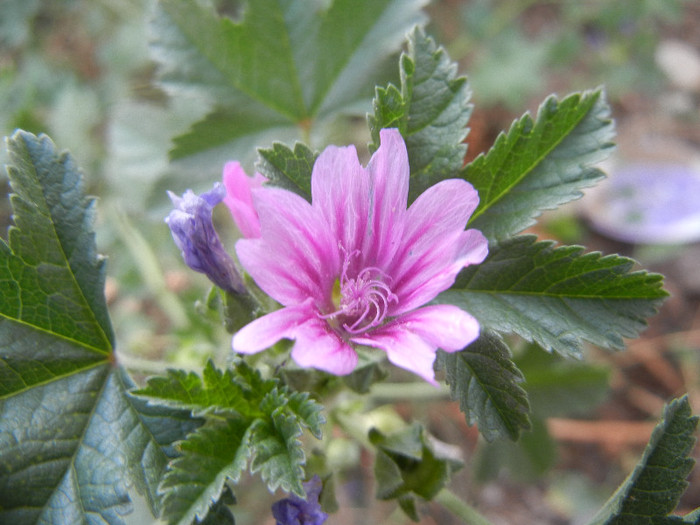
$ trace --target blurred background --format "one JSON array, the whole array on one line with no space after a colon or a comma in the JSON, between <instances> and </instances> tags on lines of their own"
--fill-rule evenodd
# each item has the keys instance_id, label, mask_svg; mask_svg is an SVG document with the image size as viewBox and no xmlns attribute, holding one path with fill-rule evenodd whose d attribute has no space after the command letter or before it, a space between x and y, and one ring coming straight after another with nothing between
<instances>
[{"instance_id":1,"label":"blurred background","mask_svg":"<svg viewBox=\"0 0 700 525\"><path fill-rule=\"evenodd\" d=\"M459 444L466 464L451 486L496 524L584 524L635 464L666 401L687 392L696 413L700 413L700 9L700 2L677 0L435 0L425 9L431 19L428 30L469 78L474 104L466 162L488 149L498 134L527 109L534 113L546 96L605 86L618 128L618 149L604 167L610 178L576 202L544 216L534 231L541 237L636 258L644 268L663 273L671 296L642 337L629 343L628 351L615 354L590 348L584 363L567 362L516 342L517 360L533 405L533 430L518 443L483 443L476 429L467 427L457 405L445 399L399 402L399 413L424 421L438 439ZM163 220L171 207L164 190L208 189L220 174L200 173L168 161L171 139L205 114L204 104L168 98L155 81L155 66L148 49L151 0L0 0L0 135L9 135L17 128L50 135L59 148L70 150L84 170L89 193L100 197L97 236L100 251L109 257L107 294L123 363L144 374L160 372L164 365L196 369L211 355L222 361L229 350L229 337L202 304L207 288L206 279L185 269ZM373 501L371 461L353 448L338 495L342 509L332 523L405 523L392 504ZM695 469L679 511L700 506L700 469ZM361 150L369 138L363 118L357 118L338 142L356 141ZM256 523L269 513L265 501L236 515L240 523ZM428 506L423 524L457 522L437 506ZM11 222L8 200L0 199L0 223L4 229ZM236 491L240 502L261 488L253 481ZM230 222L220 216L221 235L233 246ZM3 148L0 163L8 161Z\"/></svg>"}]
</instances>

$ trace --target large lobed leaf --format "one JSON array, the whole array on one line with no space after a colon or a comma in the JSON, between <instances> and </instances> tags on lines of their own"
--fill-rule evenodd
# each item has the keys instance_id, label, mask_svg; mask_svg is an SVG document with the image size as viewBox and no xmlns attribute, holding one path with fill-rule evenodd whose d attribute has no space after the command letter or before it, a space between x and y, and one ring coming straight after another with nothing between
<instances>
[{"instance_id":1,"label":"large lobed leaf","mask_svg":"<svg viewBox=\"0 0 700 525\"><path fill-rule=\"evenodd\" d=\"M482 264L469 267L461 273L454 287L439 296L439 301L457 305L474 315L483 327L503 333L514 333L538 344L547 350L553 350L566 356L579 357L584 340L605 348L621 349L624 345L623 337L634 337L646 326L645 318L654 313L667 294L662 288L662 275L632 270L635 261L615 255L603 256L599 253L583 253L583 248L575 246L555 247L553 242L536 242L536 237L527 235L517 237L492 247L488 257Z\"/></svg>"},{"instance_id":2,"label":"large lobed leaf","mask_svg":"<svg viewBox=\"0 0 700 525\"><path fill-rule=\"evenodd\" d=\"M591 186L605 175L593 165L605 158L611 150L614 128L609 116L610 111L601 91L570 95L560 101L554 96L549 96L540 107L534 122L528 113L514 123L506 135L501 133L488 153L480 155L466 167L463 176L479 191L480 203L469 221L469 227L482 231L490 241L504 240L532 225L542 210L551 209L582 196L580 189Z\"/></svg>"},{"instance_id":3,"label":"large lobed leaf","mask_svg":"<svg viewBox=\"0 0 700 525\"><path fill-rule=\"evenodd\" d=\"M445 369L446 377L453 399L459 400L460 409L464 414L469 425L476 423L482 435L489 441L499 437L508 437L513 440L517 440L521 432L530 428L530 422L528 417L529 405L526 393L519 384L524 380L523 376L511 359L510 351L500 337L488 331L484 331L478 340L459 352L451 353L440 352L440 362Z\"/></svg>"},{"instance_id":4,"label":"large lobed leaf","mask_svg":"<svg viewBox=\"0 0 700 525\"><path fill-rule=\"evenodd\" d=\"M379 146L379 131L384 128L397 127L406 141L411 172L410 200L414 199L426 189L440 180L455 176L462 167L467 147L463 142L468 133L467 124L471 113L470 92L466 77L457 77L457 65L449 60L444 49L440 47L418 27L409 34L407 52L401 55L400 64L401 90L390 84L387 88L377 88L373 104L375 113L368 118L373 141L369 149L376 150Z\"/></svg>"},{"instance_id":5,"label":"large lobed leaf","mask_svg":"<svg viewBox=\"0 0 700 525\"><path fill-rule=\"evenodd\" d=\"M320 1L294 0L260 0L246 2L238 20L216 15L213 8L188 0L160 0L152 25L154 36L151 47L155 58L159 62L161 79L173 94L184 93L206 98L214 107L214 111L188 133L176 139L172 157L178 158L204 152L216 153L217 147L230 153L237 142L255 147L253 136L259 138L269 131L298 138L312 127L316 120L335 115L371 98L372 80L383 75L381 67L385 59L398 48L406 32L424 19L421 9L426 0L335 0L328 5ZM215 130L214 135L203 138L202 129Z\"/></svg>"},{"instance_id":6,"label":"large lobed leaf","mask_svg":"<svg viewBox=\"0 0 700 525\"><path fill-rule=\"evenodd\" d=\"M93 201L84 196L80 172L69 155L58 153L49 138L18 131L8 141L10 178L15 225L10 228L7 243L0 241L0 521L11 523L79 523L97 519L112 524L122 524L122 516L132 509L127 488L135 484L157 515L160 505L156 488L168 459L170 443L198 424L183 412L147 407L125 394L132 385L126 374L113 364L113 337L103 294L104 260L96 254L92 229Z\"/></svg>"},{"instance_id":7,"label":"large lobed leaf","mask_svg":"<svg viewBox=\"0 0 700 525\"><path fill-rule=\"evenodd\" d=\"M693 416L686 396L672 401L665 408L662 421L657 425L644 452L643 456L633 471L592 521L591 525L635 524L644 525L683 523L697 523L700 508L686 519L669 515L675 508L681 496L689 484L686 479L695 462L688 455L695 443L695 433L699 417Z\"/></svg>"}]
</instances>

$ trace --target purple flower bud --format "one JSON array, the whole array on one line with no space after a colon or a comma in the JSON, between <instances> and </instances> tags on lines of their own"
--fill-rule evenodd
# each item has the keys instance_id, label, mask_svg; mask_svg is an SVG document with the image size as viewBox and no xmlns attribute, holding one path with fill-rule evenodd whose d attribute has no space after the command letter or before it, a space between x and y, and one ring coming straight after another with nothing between
<instances>
[{"instance_id":1,"label":"purple flower bud","mask_svg":"<svg viewBox=\"0 0 700 525\"><path fill-rule=\"evenodd\" d=\"M320 525L324 523L329 516L322 511L318 500L322 486L320 478L316 475L309 481L303 484L306 494L306 499L303 499L293 494L289 497L276 502L272 506L272 510L273 516L276 520L276 525Z\"/></svg>"},{"instance_id":2,"label":"purple flower bud","mask_svg":"<svg viewBox=\"0 0 700 525\"><path fill-rule=\"evenodd\" d=\"M212 212L214 207L221 202L226 194L225 188L218 182L211 191L204 193L200 196L188 189L181 198L171 192L168 193L175 207L165 220L170 228L174 241L181 251L185 262L189 267L198 272L203 273L217 286L227 291L240 294L246 291L245 287L240 276L237 271L231 258L226 252L214 228L212 220Z\"/></svg>"}]
</instances>

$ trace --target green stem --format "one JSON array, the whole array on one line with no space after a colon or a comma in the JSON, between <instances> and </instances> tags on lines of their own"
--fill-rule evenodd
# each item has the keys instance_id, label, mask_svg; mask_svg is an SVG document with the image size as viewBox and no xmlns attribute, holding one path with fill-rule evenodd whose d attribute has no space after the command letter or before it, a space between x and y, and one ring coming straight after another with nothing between
<instances>
[{"instance_id":1,"label":"green stem","mask_svg":"<svg viewBox=\"0 0 700 525\"><path fill-rule=\"evenodd\" d=\"M449 490L444 487L437 495L434 500L442 505L460 519L467 525L492 525L492 523L483 516L475 509Z\"/></svg>"},{"instance_id":2,"label":"green stem","mask_svg":"<svg viewBox=\"0 0 700 525\"><path fill-rule=\"evenodd\" d=\"M445 385L441 385L436 387L426 382L414 382L410 383L378 383L372 386L370 396L374 398L397 400L428 401L445 398L449 396L449 388Z\"/></svg>"}]
</instances>

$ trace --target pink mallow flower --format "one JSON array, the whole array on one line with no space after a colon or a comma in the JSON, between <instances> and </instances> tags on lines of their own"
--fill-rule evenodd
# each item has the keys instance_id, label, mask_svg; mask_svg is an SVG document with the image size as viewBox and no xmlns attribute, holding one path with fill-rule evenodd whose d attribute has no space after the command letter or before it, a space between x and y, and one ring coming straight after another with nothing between
<instances>
[{"instance_id":1,"label":"pink mallow flower","mask_svg":"<svg viewBox=\"0 0 700 525\"><path fill-rule=\"evenodd\" d=\"M239 240L235 246L241 264L260 287L284 307L247 324L233 337L232 348L239 353L257 353L283 338L296 340L290 355L301 367L312 367L339 375L349 374L357 364L356 344L385 350L389 361L435 384L433 366L437 348L454 353L477 339L480 325L470 314L453 305L424 305L451 286L462 267L482 262L488 251L486 238L478 231L464 229L478 202L478 194L466 180L446 179L428 189L407 209L409 166L405 144L397 129L385 129L380 132L381 145L363 169L354 147L327 147L317 159L312 170L312 204L292 192L276 188L253 189L252 197L261 225L261 238Z\"/></svg>"},{"instance_id":2,"label":"pink mallow flower","mask_svg":"<svg viewBox=\"0 0 700 525\"><path fill-rule=\"evenodd\" d=\"M251 177L247 176L239 162L232 161L225 164L223 172L223 182L226 189L226 195L223 201L228 207L237 226L243 237L248 238L255 238L260 237L260 222L257 213L254 208L252 198L252 190L260 188L267 178L257 172Z\"/></svg>"}]
</instances>

